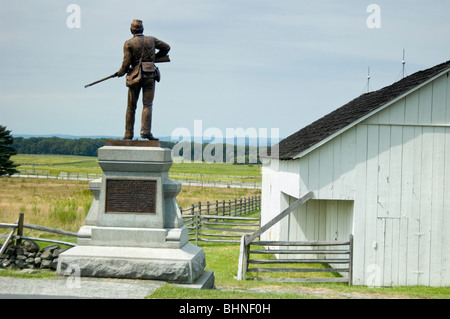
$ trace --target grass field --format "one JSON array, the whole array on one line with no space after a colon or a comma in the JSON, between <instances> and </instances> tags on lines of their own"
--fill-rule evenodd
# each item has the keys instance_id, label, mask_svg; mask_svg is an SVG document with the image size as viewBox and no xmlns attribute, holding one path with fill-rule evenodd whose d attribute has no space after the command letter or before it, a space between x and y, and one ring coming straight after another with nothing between
<instances>
[{"instance_id":1,"label":"grass field","mask_svg":"<svg viewBox=\"0 0 450 319\"><path fill-rule=\"evenodd\" d=\"M170 172L170 177L175 179L212 181L215 180L229 180L247 182L257 182L261 181L261 169L260 165L234 165L230 163L173 163ZM18 170L44 175L56 176L60 173L78 173L101 174L102 172L96 157L75 156L55 155L31 155L20 154L10 157L14 162L20 164Z\"/></svg>"},{"instance_id":2,"label":"grass field","mask_svg":"<svg viewBox=\"0 0 450 319\"><path fill-rule=\"evenodd\" d=\"M149 298L228 299L253 299L344 298L437 298L450 299L450 288L411 287L375 288L349 286L344 283L311 284L299 283L271 283L252 280L242 281L236 280L239 254L239 244L208 243L200 242L199 246L203 248L206 254L207 270L214 270L216 290L194 290L175 286L167 284L155 291ZM76 232L83 223L93 198L86 181L78 181L30 178L13 178L1 177L0 182L0 222L11 223L16 221L20 212L25 212L25 222L29 223ZM181 192L177 198L180 206L186 207L201 202L220 200L230 200L236 198L258 195L261 191L252 189L215 188L197 187L182 187ZM36 164L43 164L44 159L51 166L64 166L66 162L73 167L76 161L80 167L88 168L92 163L92 158L77 157L62 158L35 156ZM55 237L62 241L75 242L75 238L54 235L25 229L25 236L46 238ZM2 270L0 275L13 276L27 276L35 278L56 276L54 272L43 271L34 275L24 275L17 272ZM239 167L247 176L254 167ZM1 233L7 233L7 229L0 229ZM228 175L237 175L237 173L230 171ZM270 255L266 258L275 258ZM227 167L222 171L228 171ZM32 156L27 157L31 160Z\"/></svg>"},{"instance_id":3,"label":"grass field","mask_svg":"<svg viewBox=\"0 0 450 319\"><path fill-rule=\"evenodd\" d=\"M225 244L199 243L205 252L207 265L205 269L214 271L217 290L194 290L187 288L182 288L168 284L155 291L149 298L221 299L323 299L348 299L352 298L361 299L395 298L395 299L414 298L450 299L450 287L441 288L425 287L389 287L373 288L362 286L350 286L345 283L278 283L257 281L253 280L241 281L236 280L239 255L239 244Z\"/></svg>"},{"instance_id":4,"label":"grass field","mask_svg":"<svg viewBox=\"0 0 450 319\"><path fill-rule=\"evenodd\" d=\"M342 283L315 284L295 283L270 283L251 280L243 281L236 280L239 254L239 244L208 243L200 242L199 246L203 248L206 254L207 270L213 270L215 275L216 290L194 290L186 288L182 288L168 284L155 291L149 298L204 299L254 299L343 298L450 298L450 287L444 288L418 287L374 288L350 286ZM76 181L23 178L8 178L2 177L0 181L0 222L14 222L18 217L19 211L25 211L25 222L45 226L72 231L76 232L83 223L92 198L86 182ZM183 190L179 196L180 200L194 203L198 200L229 198L241 195L246 196L250 195L257 190L231 189L212 189L197 187L191 187ZM13 271L2 270L0 275L38 278L56 276L54 272L43 271L33 275L26 275ZM25 235L44 238L55 237L62 241L75 242L75 238L54 235L47 233L26 230Z\"/></svg>"},{"instance_id":5,"label":"grass field","mask_svg":"<svg viewBox=\"0 0 450 319\"><path fill-rule=\"evenodd\" d=\"M11 157L14 162L21 164L26 164L33 165L31 164L40 165L56 166L60 165L64 166L69 164L73 166L93 168L99 168L98 163L96 157L78 156L58 155L41 155L23 154L19 154Z\"/></svg>"},{"instance_id":6,"label":"grass field","mask_svg":"<svg viewBox=\"0 0 450 319\"><path fill-rule=\"evenodd\" d=\"M2 177L0 181L0 222L13 222L17 219L20 212L24 212L26 221L28 223L71 231L77 231L84 222L85 217L89 210L93 197L86 181L78 181L31 178L12 178ZM212 202L216 200L231 200L238 198L259 195L260 191L255 189L235 188L207 188L190 186L183 188L177 198L179 205L183 207L188 207L199 202L205 203L208 201Z\"/></svg>"}]
</instances>

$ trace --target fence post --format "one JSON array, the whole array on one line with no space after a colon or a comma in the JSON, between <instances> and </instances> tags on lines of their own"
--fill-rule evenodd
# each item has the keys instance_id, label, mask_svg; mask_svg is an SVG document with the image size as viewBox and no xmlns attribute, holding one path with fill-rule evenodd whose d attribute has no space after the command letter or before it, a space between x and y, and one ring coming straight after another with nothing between
<instances>
[{"instance_id":1,"label":"fence post","mask_svg":"<svg viewBox=\"0 0 450 319\"><path fill-rule=\"evenodd\" d=\"M353 264L353 236L354 235L350 234L349 243L349 248L350 252L349 257L349 269L348 276L349 281L348 283L350 286L353 285L352 275L353 271L352 272Z\"/></svg>"},{"instance_id":2,"label":"fence post","mask_svg":"<svg viewBox=\"0 0 450 319\"><path fill-rule=\"evenodd\" d=\"M246 240L247 234L243 234L241 238L240 249L239 258L238 269L237 280L246 280L246 276L248 265L249 246L246 245Z\"/></svg>"},{"instance_id":3,"label":"fence post","mask_svg":"<svg viewBox=\"0 0 450 319\"><path fill-rule=\"evenodd\" d=\"M210 203L211 202L207 201L207 207L206 214L209 215L210 213Z\"/></svg>"},{"instance_id":4,"label":"fence post","mask_svg":"<svg viewBox=\"0 0 450 319\"><path fill-rule=\"evenodd\" d=\"M21 238L23 235L23 229L24 217L24 213L22 212L20 212L18 222L17 235L18 237L16 241L16 245L20 245L22 241Z\"/></svg>"},{"instance_id":5,"label":"fence post","mask_svg":"<svg viewBox=\"0 0 450 319\"><path fill-rule=\"evenodd\" d=\"M193 203L192 206L192 215L194 215L195 234L195 236L196 245L198 245L198 241L199 223L199 219L198 212L196 212Z\"/></svg>"},{"instance_id":6,"label":"fence post","mask_svg":"<svg viewBox=\"0 0 450 319\"><path fill-rule=\"evenodd\" d=\"M226 208L225 200L223 200L222 203L222 216L225 216L225 206Z\"/></svg>"},{"instance_id":7,"label":"fence post","mask_svg":"<svg viewBox=\"0 0 450 319\"><path fill-rule=\"evenodd\" d=\"M16 230L14 227L8 235L5 241L1 247L0 250L0 255L2 255L6 250L10 241L13 237L14 234Z\"/></svg>"}]
</instances>

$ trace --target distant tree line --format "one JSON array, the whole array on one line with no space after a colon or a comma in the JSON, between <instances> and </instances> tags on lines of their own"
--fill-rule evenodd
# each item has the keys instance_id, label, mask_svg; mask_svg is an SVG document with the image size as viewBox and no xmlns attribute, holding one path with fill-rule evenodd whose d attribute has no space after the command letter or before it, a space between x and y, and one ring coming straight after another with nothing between
<instances>
[{"instance_id":1,"label":"distant tree line","mask_svg":"<svg viewBox=\"0 0 450 319\"><path fill-rule=\"evenodd\" d=\"M247 145L217 144L205 143L201 144L198 143L181 142L176 144L175 143L170 147L173 151L173 156L181 158L187 161L194 161L215 162L239 164L261 164L260 154L263 155L270 154L270 148L261 149L259 146Z\"/></svg>"},{"instance_id":2,"label":"distant tree line","mask_svg":"<svg viewBox=\"0 0 450 319\"><path fill-rule=\"evenodd\" d=\"M102 138L94 139L89 138L69 139L54 137L30 137L32 138L15 137L12 147L15 149L18 154L38 154L61 155L91 156L97 156L97 149L105 145L106 139Z\"/></svg>"},{"instance_id":3,"label":"distant tree line","mask_svg":"<svg viewBox=\"0 0 450 319\"><path fill-rule=\"evenodd\" d=\"M259 147L246 145L239 146L224 144L211 144L207 143L199 144L185 142L179 143L161 141L161 146L165 148L174 149L174 156L182 157L186 160L196 160L211 162L225 162L239 164L260 164L259 151ZM12 147L18 154L37 154L60 155L91 156L98 157L98 148L104 146L107 140L106 138L88 138L70 139L55 137L32 137L30 138L14 137Z\"/></svg>"}]
</instances>

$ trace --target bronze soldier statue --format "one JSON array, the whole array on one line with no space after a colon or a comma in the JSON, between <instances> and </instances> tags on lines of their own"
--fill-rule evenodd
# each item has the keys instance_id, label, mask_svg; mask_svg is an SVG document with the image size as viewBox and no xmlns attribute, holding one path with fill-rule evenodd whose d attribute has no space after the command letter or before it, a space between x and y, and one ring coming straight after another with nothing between
<instances>
[{"instance_id":1,"label":"bronze soldier statue","mask_svg":"<svg viewBox=\"0 0 450 319\"><path fill-rule=\"evenodd\" d=\"M168 44L154 37L143 35L143 24L141 20L133 20L130 30L134 37L125 42L124 47L124 56L122 65L119 71L113 75L120 77L127 74L126 81L128 88L128 101L126 115L126 124L124 140L132 140L134 136L134 126L137 103L141 89L143 93L143 108L141 120L141 127L140 136L145 139L156 140L153 136L151 132L152 110L155 91L155 81L159 81L159 71L155 64L155 60L166 57L170 49Z\"/></svg>"}]
</instances>

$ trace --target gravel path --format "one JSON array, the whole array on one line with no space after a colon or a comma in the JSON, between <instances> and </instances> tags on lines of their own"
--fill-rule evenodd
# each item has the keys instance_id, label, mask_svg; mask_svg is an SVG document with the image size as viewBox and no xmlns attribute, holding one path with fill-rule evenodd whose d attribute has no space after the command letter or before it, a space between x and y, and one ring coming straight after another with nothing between
<instances>
[{"instance_id":1,"label":"gravel path","mask_svg":"<svg viewBox=\"0 0 450 319\"><path fill-rule=\"evenodd\" d=\"M18 298L22 299L33 298L37 299L42 298L106 298L111 299L115 298L126 299L140 299L146 297L164 284L165 282L116 279L82 278L77 279L73 278L37 279L30 279L7 277L0 277L0 299Z\"/></svg>"}]
</instances>

